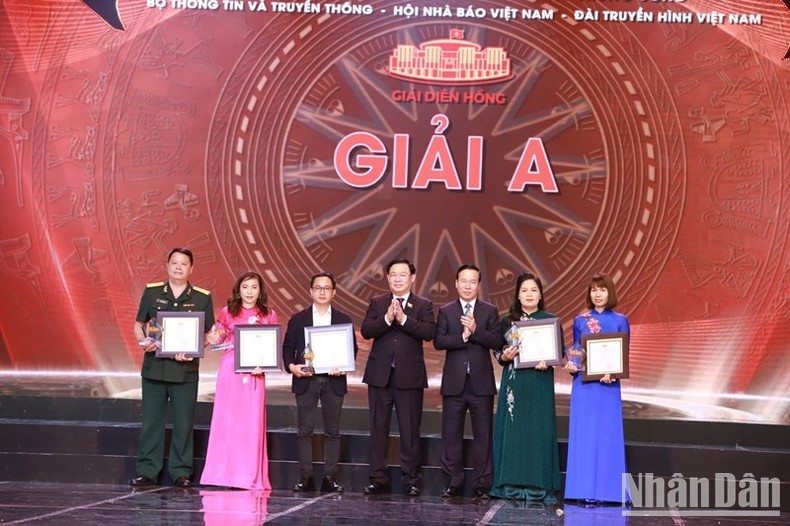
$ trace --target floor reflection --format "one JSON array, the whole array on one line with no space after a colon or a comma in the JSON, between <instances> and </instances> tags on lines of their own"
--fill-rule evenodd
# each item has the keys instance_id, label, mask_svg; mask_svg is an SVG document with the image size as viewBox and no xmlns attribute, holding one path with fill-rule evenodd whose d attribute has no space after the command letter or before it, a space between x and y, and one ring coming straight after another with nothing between
<instances>
[{"instance_id":1,"label":"floor reflection","mask_svg":"<svg viewBox=\"0 0 790 526\"><path fill-rule=\"evenodd\" d=\"M267 501L271 494L271 491L225 490L200 490L202 505L203 518L206 526L246 526L263 523L267 517Z\"/></svg>"},{"instance_id":2,"label":"floor reflection","mask_svg":"<svg viewBox=\"0 0 790 526\"><path fill-rule=\"evenodd\" d=\"M553 505L499 500L480 502L460 498L444 501L436 495L409 499L401 495L364 496L358 493L334 494L296 494L286 491L269 492L210 488L179 489L170 487L157 487L133 492L126 486L110 485L36 483L0 482L0 525L16 524L101 526L164 525L193 526L252 526L266 524L297 526L306 525L441 525L551 525L618 526L628 524L650 526L683 524L691 526L750 526L788 524L790 513L785 512L774 517L685 517L667 512L662 516L626 516L622 507L559 502Z\"/></svg>"}]
</instances>

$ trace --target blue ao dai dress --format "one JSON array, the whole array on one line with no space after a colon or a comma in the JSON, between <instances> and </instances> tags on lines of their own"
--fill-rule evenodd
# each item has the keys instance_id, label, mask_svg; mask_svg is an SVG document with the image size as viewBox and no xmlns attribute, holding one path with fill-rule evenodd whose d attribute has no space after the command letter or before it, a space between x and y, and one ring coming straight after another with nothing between
<instances>
[{"instance_id":1,"label":"blue ao dai dress","mask_svg":"<svg viewBox=\"0 0 790 526\"><path fill-rule=\"evenodd\" d=\"M582 375L578 372L573 378L571 395L568 452L565 491L565 499L612 502L623 501L622 476L626 471L620 380L607 384L596 381L582 382ZM575 317L573 328L573 341L580 346L583 335L597 333L631 332L626 315L607 309L601 312L594 310Z\"/></svg>"}]
</instances>

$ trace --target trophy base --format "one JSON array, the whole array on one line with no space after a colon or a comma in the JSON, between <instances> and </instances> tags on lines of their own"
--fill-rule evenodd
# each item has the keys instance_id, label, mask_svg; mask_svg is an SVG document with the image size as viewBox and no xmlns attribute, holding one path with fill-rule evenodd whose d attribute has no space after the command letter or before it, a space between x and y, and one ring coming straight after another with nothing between
<instances>
[{"instance_id":1,"label":"trophy base","mask_svg":"<svg viewBox=\"0 0 790 526\"><path fill-rule=\"evenodd\" d=\"M150 346L150 345L155 344L157 349L160 348L161 344L162 343L158 340L154 339L154 338L147 337L140 340L138 340L138 345L143 348L145 349Z\"/></svg>"},{"instance_id":2,"label":"trophy base","mask_svg":"<svg viewBox=\"0 0 790 526\"><path fill-rule=\"evenodd\" d=\"M221 344L215 344L210 346L210 351L215 352L223 351L234 347L234 345L229 343L223 343Z\"/></svg>"}]
</instances>

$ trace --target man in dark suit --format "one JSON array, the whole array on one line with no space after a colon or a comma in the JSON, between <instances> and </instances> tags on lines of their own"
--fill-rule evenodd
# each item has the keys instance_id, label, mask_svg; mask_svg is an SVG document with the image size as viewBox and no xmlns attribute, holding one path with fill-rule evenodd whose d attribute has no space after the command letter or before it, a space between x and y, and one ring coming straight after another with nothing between
<instances>
[{"instance_id":1,"label":"man in dark suit","mask_svg":"<svg viewBox=\"0 0 790 526\"><path fill-rule=\"evenodd\" d=\"M415 497L420 495L419 481L421 477L420 432L424 391L428 384L422 341L432 341L436 332L433 302L410 292L416 277L416 267L407 259L401 258L387 263L386 270L390 292L374 296L370 301L361 330L362 337L374 340L362 379L368 386L370 421L370 453L369 472L370 484L363 489L364 494L378 494L386 491L389 485L389 476L387 464L387 449L392 409L396 409L400 436L400 459L406 495Z\"/></svg>"},{"instance_id":2,"label":"man in dark suit","mask_svg":"<svg viewBox=\"0 0 790 526\"><path fill-rule=\"evenodd\" d=\"M353 323L351 317L332 306L336 291L336 280L332 274L324 272L311 277L310 294L313 302L311 306L294 314L288 322L282 350L284 367L292 374L292 392L296 395L298 428L297 435L297 454L301 478L292 489L297 492L315 490L312 459L312 439L315 422L315 415L319 399L321 404L324 428L324 475L321 485L321 492L342 492L344 488L337 482L337 475L340 452L340 418L344 397L347 392L347 384L345 372L335 369L323 374L316 374L305 370L305 328ZM354 357L357 351L356 335L354 337ZM345 352L344 348L336 352Z\"/></svg>"},{"instance_id":3,"label":"man in dark suit","mask_svg":"<svg viewBox=\"0 0 790 526\"><path fill-rule=\"evenodd\" d=\"M478 298L481 277L479 267L466 263L458 269L455 283L460 299L444 305L439 311L436 337L434 343L436 349L446 351L441 387L443 403L442 414L442 444L441 465L448 483L442 493L442 498L451 498L460 494L464 484L463 459L463 437L466 412L470 413L473 434L472 461L474 472L472 483L475 499L489 499L488 492L493 480L492 438L494 396L496 389L490 350L500 348L502 343L499 317L495 306Z\"/></svg>"}]
</instances>

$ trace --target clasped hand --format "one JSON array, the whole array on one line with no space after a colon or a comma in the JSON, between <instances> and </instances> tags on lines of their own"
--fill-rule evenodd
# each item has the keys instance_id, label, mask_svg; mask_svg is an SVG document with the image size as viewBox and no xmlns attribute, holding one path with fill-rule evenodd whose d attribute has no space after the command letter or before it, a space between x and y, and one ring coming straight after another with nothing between
<instances>
[{"instance_id":1,"label":"clasped hand","mask_svg":"<svg viewBox=\"0 0 790 526\"><path fill-rule=\"evenodd\" d=\"M461 315L460 321L463 327L463 336L466 341L475 331L476 329L476 322L474 316L470 314L471 315Z\"/></svg>"},{"instance_id":2,"label":"clasped hand","mask_svg":"<svg viewBox=\"0 0 790 526\"><path fill-rule=\"evenodd\" d=\"M400 303L397 299L393 298L393 299L385 315L385 319L390 325L395 322L401 325L405 322L406 316L405 312L404 312Z\"/></svg>"}]
</instances>

